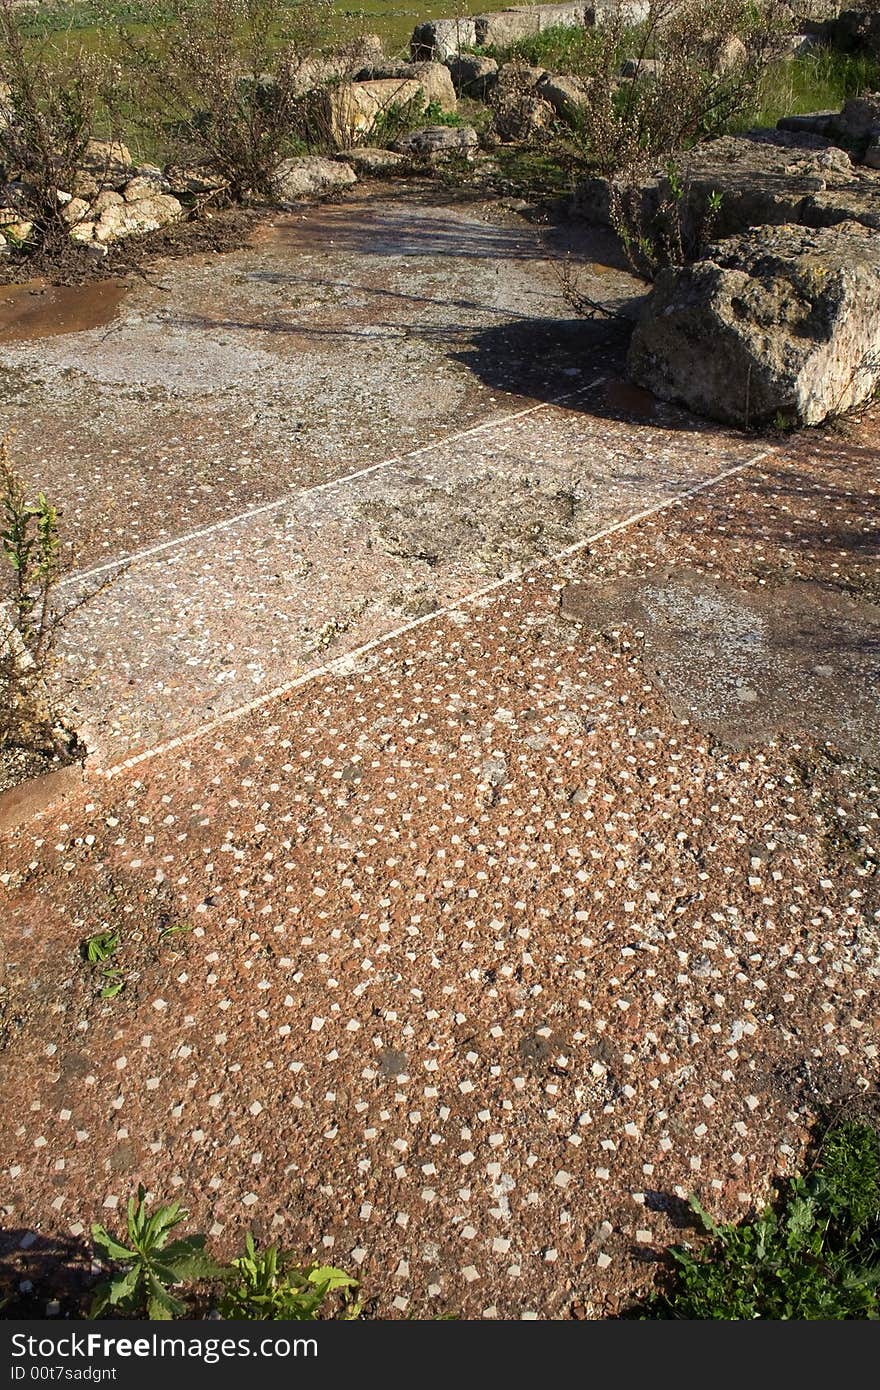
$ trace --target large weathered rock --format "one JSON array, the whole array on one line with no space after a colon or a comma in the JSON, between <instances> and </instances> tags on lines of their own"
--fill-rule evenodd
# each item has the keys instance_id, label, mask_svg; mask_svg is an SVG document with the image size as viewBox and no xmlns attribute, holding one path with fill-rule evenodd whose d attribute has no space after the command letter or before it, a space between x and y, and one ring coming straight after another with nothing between
<instances>
[{"instance_id":1,"label":"large weathered rock","mask_svg":"<svg viewBox=\"0 0 880 1390\"><path fill-rule=\"evenodd\" d=\"M445 113L454 113L457 108L457 99L455 89L450 72L446 65L438 62L426 62L417 64L406 65L405 76L418 82L426 100L426 104L435 104Z\"/></svg>"},{"instance_id":2,"label":"large weathered rock","mask_svg":"<svg viewBox=\"0 0 880 1390\"><path fill-rule=\"evenodd\" d=\"M463 95L478 99L484 99L489 93L497 80L498 64L495 59L471 54L461 54L447 59L447 64L455 90Z\"/></svg>"},{"instance_id":3,"label":"large weathered rock","mask_svg":"<svg viewBox=\"0 0 880 1390\"><path fill-rule=\"evenodd\" d=\"M387 177L407 167L407 161L405 156L388 149L365 146L358 146L337 155L335 159L347 162L360 177Z\"/></svg>"},{"instance_id":4,"label":"large weathered rock","mask_svg":"<svg viewBox=\"0 0 880 1390\"><path fill-rule=\"evenodd\" d=\"M833 26L831 36L836 47L848 52L861 52L876 60L880 58L880 8L877 4L865 3L859 7L847 10L841 13Z\"/></svg>"},{"instance_id":5,"label":"large weathered rock","mask_svg":"<svg viewBox=\"0 0 880 1390\"><path fill-rule=\"evenodd\" d=\"M448 67L444 64L432 61L419 62L387 61L379 65L364 69L357 75L358 84L382 80L413 80L418 82L424 95L426 104L435 103L445 112L450 113L457 109L456 93Z\"/></svg>"},{"instance_id":6,"label":"large weathered rock","mask_svg":"<svg viewBox=\"0 0 880 1390\"><path fill-rule=\"evenodd\" d=\"M527 141L552 124L555 110L544 93L543 84L551 77L545 69L511 61L500 68L496 84L491 94L491 103L494 113L494 130L502 140Z\"/></svg>"},{"instance_id":7,"label":"large weathered rock","mask_svg":"<svg viewBox=\"0 0 880 1390\"><path fill-rule=\"evenodd\" d=\"M291 84L294 95L304 95L327 84L342 80L352 80L385 62L382 42L378 35L364 34L358 41L333 53L311 55L301 60L292 74Z\"/></svg>"},{"instance_id":8,"label":"large weathered rock","mask_svg":"<svg viewBox=\"0 0 880 1390\"><path fill-rule=\"evenodd\" d=\"M782 419L791 424L814 425L867 399L880 386L880 237L855 224L812 231L800 226L763 227L713 246L701 262L661 272L631 341L628 365L632 379L664 399L680 402L698 413L743 427Z\"/></svg>"},{"instance_id":9,"label":"large weathered rock","mask_svg":"<svg viewBox=\"0 0 880 1390\"><path fill-rule=\"evenodd\" d=\"M722 200L712 225L717 236L736 234L756 225L794 223L817 227L853 220L880 230L880 181L872 171L853 166L847 152L810 133L766 130L739 137L725 136L699 146L676 159L679 180L684 188L683 212L686 224L696 229L704 222L711 195L719 193ZM594 223L612 224L613 181L595 178L582 184L574 196L574 209ZM659 172L643 179L637 191L639 218L648 230L662 202L668 202L670 190L667 173Z\"/></svg>"},{"instance_id":10,"label":"large weathered rock","mask_svg":"<svg viewBox=\"0 0 880 1390\"><path fill-rule=\"evenodd\" d=\"M183 213L183 208L179 201L171 195L154 192L146 196L128 202L117 194L102 193L92 206L89 217L94 220L94 241L103 244L134 235L141 235L154 231L179 219ZM89 224L81 221L80 226Z\"/></svg>"},{"instance_id":11,"label":"large weathered rock","mask_svg":"<svg viewBox=\"0 0 880 1390\"><path fill-rule=\"evenodd\" d=\"M552 27L583 28L592 18L591 9L582 3L510 8L477 16L474 21L477 44L482 47L505 48L518 41Z\"/></svg>"},{"instance_id":12,"label":"large weathered rock","mask_svg":"<svg viewBox=\"0 0 880 1390\"><path fill-rule=\"evenodd\" d=\"M587 6L587 23L591 23L598 28L608 25L620 25L624 27L632 27L645 22L649 18L652 6L650 0L595 0ZM668 11L671 15L674 6Z\"/></svg>"},{"instance_id":13,"label":"large weathered rock","mask_svg":"<svg viewBox=\"0 0 880 1390\"><path fill-rule=\"evenodd\" d=\"M538 90L542 99L549 103L558 116L568 122L575 122L589 101L589 95L586 85L574 75L561 75L555 76L547 74L539 81Z\"/></svg>"},{"instance_id":14,"label":"large weathered rock","mask_svg":"<svg viewBox=\"0 0 880 1390\"><path fill-rule=\"evenodd\" d=\"M434 20L420 24L414 30L410 44L411 56L415 59L433 59L444 61L476 46L505 48L520 40L552 28L563 27L579 28L612 24L635 25L647 20L651 7L650 0L577 0L579 2L528 6L513 6L468 18Z\"/></svg>"},{"instance_id":15,"label":"large weathered rock","mask_svg":"<svg viewBox=\"0 0 880 1390\"><path fill-rule=\"evenodd\" d=\"M160 170L156 169L148 172L140 171L124 185L121 191L126 202L132 202L158 194L167 194L172 192L170 181L166 178Z\"/></svg>"},{"instance_id":16,"label":"large weathered rock","mask_svg":"<svg viewBox=\"0 0 880 1390\"><path fill-rule=\"evenodd\" d=\"M782 131L818 135L830 141L839 141L858 155L860 149L880 138L880 93L866 93L861 96L847 100L840 111L822 111L780 118L776 128Z\"/></svg>"},{"instance_id":17,"label":"large weathered rock","mask_svg":"<svg viewBox=\"0 0 880 1390\"><path fill-rule=\"evenodd\" d=\"M463 48L474 47L477 42L475 25L473 19L465 18L431 20L415 27L410 44L411 57L416 61L429 60L443 61L447 58L459 54Z\"/></svg>"},{"instance_id":18,"label":"large weathered rock","mask_svg":"<svg viewBox=\"0 0 880 1390\"><path fill-rule=\"evenodd\" d=\"M431 126L411 131L397 142L394 149L401 153L426 158L442 157L455 154L470 156L477 147L479 142L476 130L470 127Z\"/></svg>"},{"instance_id":19,"label":"large weathered rock","mask_svg":"<svg viewBox=\"0 0 880 1390\"><path fill-rule=\"evenodd\" d=\"M847 100L841 113L841 124L846 135L853 139L857 140L871 136L876 132L880 132L880 93L872 93Z\"/></svg>"},{"instance_id":20,"label":"large weathered rock","mask_svg":"<svg viewBox=\"0 0 880 1390\"><path fill-rule=\"evenodd\" d=\"M413 78L392 78L362 82L340 84L321 93L319 99L328 133L337 147L344 148L357 144L370 136L380 118L394 109L417 104L424 107L427 103L422 85Z\"/></svg>"},{"instance_id":21,"label":"large weathered rock","mask_svg":"<svg viewBox=\"0 0 880 1390\"><path fill-rule=\"evenodd\" d=\"M100 176L112 177L126 174L131 169L133 162L129 149L122 142L102 139L91 139L86 144L81 161L83 169Z\"/></svg>"},{"instance_id":22,"label":"large weathered rock","mask_svg":"<svg viewBox=\"0 0 880 1390\"><path fill-rule=\"evenodd\" d=\"M276 171L276 182L280 196L284 201L295 202L339 191L357 181L357 176L349 164L320 156L302 156L288 159L282 162Z\"/></svg>"}]
</instances>

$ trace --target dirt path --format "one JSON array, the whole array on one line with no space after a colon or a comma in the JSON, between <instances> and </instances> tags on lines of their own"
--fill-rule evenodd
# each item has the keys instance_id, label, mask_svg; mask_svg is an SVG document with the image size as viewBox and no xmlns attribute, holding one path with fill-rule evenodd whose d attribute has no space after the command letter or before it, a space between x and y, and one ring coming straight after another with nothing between
<instances>
[{"instance_id":1,"label":"dirt path","mask_svg":"<svg viewBox=\"0 0 880 1390\"><path fill-rule=\"evenodd\" d=\"M144 742L161 730L151 678L174 633L160 624L147 664L129 667L142 703L126 702L115 659L132 663L179 577L187 650L212 670L218 643L233 641L237 673L248 641L270 681L338 654L272 646L276 625L298 634L311 584L322 620L367 597L368 607L341 639L355 647L394 617L393 586L443 605L271 700L108 779L95 774L68 801L6 837L2 893L2 1187L7 1271L25 1280L80 1243L92 1219L113 1222L140 1178L160 1197L180 1196L222 1252L238 1247L245 1229L357 1270L378 1315L603 1316L653 1280L657 1252L680 1235L684 1200L694 1190L715 1214L735 1217L766 1197L775 1175L798 1167L819 1107L876 1088L880 914L878 891L878 418L868 416L849 437L810 435L743 469L756 448L628 400L611 384L559 406L518 399L504 409L543 408L386 467L363 482L292 497L294 555L313 562L257 626L258 597L284 558L273 511L136 563L96 614L92 641L109 653L106 711L144 710ZM124 992L106 1001L77 950L85 935L120 925ZM169 698L166 730L192 731L208 710L199 666ZM217 585L253 553L238 629L223 609ZM532 477L543 539L528 538L525 477ZM525 560L536 567L468 598ZM594 534L646 507L647 515L605 535Z\"/></svg>"}]
</instances>

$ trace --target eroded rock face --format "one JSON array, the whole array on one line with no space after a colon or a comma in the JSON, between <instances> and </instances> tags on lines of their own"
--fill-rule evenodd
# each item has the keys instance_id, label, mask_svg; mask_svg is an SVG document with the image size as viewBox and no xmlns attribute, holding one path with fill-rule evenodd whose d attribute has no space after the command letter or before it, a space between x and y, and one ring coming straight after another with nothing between
<instances>
[{"instance_id":1,"label":"eroded rock face","mask_svg":"<svg viewBox=\"0 0 880 1390\"><path fill-rule=\"evenodd\" d=\"M386 177L408 166L404 155L383 148L364 146L360 146L340 153L336 158L344 161L351 166L360 177Z\"/></svg>"},{"instance_id":2,"label":"eroded rock face","mask_svg":"<svg viewBox=\"0 0 880 1390\"><path fill-rule=\"evenodd\" d=\"M476 130L470 127L431 126L412 131L395 144L395 148L398 152L425 158L432 158L451 154L468 155L478 147L478 138Z\"/></svg>"},{"instance_id":3,"label":"eroded rock face","mask_svg":"<svg viewBox=\"0 0 880 1390\"><path fill-rule=\"evenodd\" d=\"M358 177L349 164L320 156L304 156L284 160L275 173L280 196L286 201L293 202L338 191L355 183Z\"/></svg>"},{"instance_id":4,"label":"eroded rock face","mask_svg":"<svg viewBox=\"0 0 880 1390\"><path fill-rule=\"evenodd\" d=\"M505 47L519 40L551 28L564 27L579 28L620 23L625 27L640 23L648 17L650 0L578 0L572 3L509 7L468 18L439 19L418 24L413 33L410 46L413 59L432 58L441 61L462 54L463 49L494 46Z\"/></svg>"},{"instance_id":5,"label":"eroded rock face","mask_svg":"<svg viewBox=\"0 0 880 1390\"><path fill-rule=\"evenodd\" d=\"M880 230L880 180L872 169L853 165L848 153L811 131L761 130L742 136L724 136L701 145L677 159L679 178L685 189L684 218L693 228L703 223L711 195L721 193L721 206L713 222L714 235L736 235L753 226L797 223L811 227L833 226L844 221L855 221ZM614 182L596 177L586 181L575 194L574 208L593 222L610 225ZM661 203L670 196L667 174L659 172L644 179L637 191L641 220L648 229Z\"/></svg>"},{"instance_id":6,"label":"eroded rock face","mask_svg":"<svg viewBox=\"0 0 880 1390\"><path fill-rule=\"evenodd\" d=\"M110 194L104 193L93 205L89 215L95 217L94 228L94 239L97 243L102 244L133 235L142 235L156 230L178 219L184 212L179 201L169 194L153 193L128 201L119 195L113 195L114 201L110 201ZM89 224L80 222L80 226Z\"/></svg>"},{"instance_id":7,"label":"eroded rock face","mask_svg":"<svg viewBox=\"0 0 880 1390\"><path fill-rule=\"evenodd\" d=\"M464 95L477 99L484 99L489 93L497 80L498 64L496 59L469 54L447 58L447 65L455 90Z\"/></svg>"},{"instance_id":8,"label":"eroded rock face","mask_svg":"<svg viewBox=\"0 0 880 1390\"><path fill-rule=\"evenodd\" d=\"M406 107L415 104L428 105L424 89L419 81L409 78L390 78L353 83L344 83L328 89L321 95L327 129L337 147L344 148L354 145L371 135L381 117L396 108Z\"/></svg>"},{"instance_id":9,"label":"eroded rock face","mask_svg":"<svg viewBox=\"0 0 880 1390\"><path fill-rule=\"evenodd\" d=\"M133 162L129 149L122 142L100 139L91 139L86 144L82 159L82 168L102 176L112 176L125 173L132 168Z\"/></svg>"},{"instance_id":10,"label":"eroded rock face","mask_svg":"<svg viewBox=\"0 0 880 1390\"><path fill-rule=\"evenodd\" d=\"M880 139L880 93L866 93L858 97L847 100L841 111L821 111L781 118L778 124L778 130L818 135L829 141L840 141L855 151L857 159L860 147Z\"/></svg>"},{"instance_id":11,"label":"eroded rock face","mask_svg":"<svg viewBox=\"0 0 880 1390\"><path fill-rule=\"evenodd\" d=\"M416 26L411 39L410 48L412 58L417 61L424 60L445 61L446 58L459 54L462 48L474 47L477 42L475 25L473 19L462 18L427 21Z\"/></svg>"},{"instance_id":12,"label":"eroded rock face","mask_svg":"<svg viewBox=\"0 0 880 1390\"><path fill-rule=\"evenodd\" d=\"M562 75L556 76L546 75L539 84L539 89L542 99L547 101L560 118L569 122L575 122L589 100L589 94L585 85L578 77L571 75Z\"/></svg>"},{"instance_id":13,"label":"eroded rock face","mask_svg":"<svg viewBox=\"0 0 880 1390\"><path fill-rule=\"evenodd\" d=\"M782 420L787 424L815 425L866 400L880 386L880 238L855 223L844 227L812 230L799 226L763 227L714 245L703 259L687 267L661 271L632 339L628 363L631 378L665 400L680 402L698 413L743 427Z\"/></svg>"}]
</instances>

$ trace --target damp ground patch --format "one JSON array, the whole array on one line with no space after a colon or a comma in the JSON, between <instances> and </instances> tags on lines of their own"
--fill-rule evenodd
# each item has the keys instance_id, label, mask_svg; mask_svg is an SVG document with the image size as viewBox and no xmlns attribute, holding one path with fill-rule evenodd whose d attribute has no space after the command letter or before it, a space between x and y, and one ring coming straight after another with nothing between
<instances>
[{"instance_id":1,"label":"damp ground patch","mask_svg":"<svg viewBox=\"0 0 880 1390\"><path fill-rule=\"evenodd\" d=\"M799 730L809 741L830 742L873 763L880 760L880 615L876 607L809 580L743 588L687 568L672 567L656 578L630 577L610 582L570 584L562 593L561 614L613 640L626 628L643 647L643 664L660 683L677 717L689 719L729 745L742 746Z\"/></svg>"}]
</instances>

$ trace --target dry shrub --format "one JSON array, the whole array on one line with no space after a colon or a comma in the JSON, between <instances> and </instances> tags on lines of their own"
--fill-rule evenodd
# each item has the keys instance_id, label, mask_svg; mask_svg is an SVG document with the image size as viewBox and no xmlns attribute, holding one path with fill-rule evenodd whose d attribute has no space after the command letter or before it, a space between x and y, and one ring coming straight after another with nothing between
<instances>
[{"instance_id":1,"label":"dry shrub","mask_svg":"<svg viewBox=\"0 0 880 1390\"><path fill-rule=\"evenodd\" d=\"M62 576L59 513L43 492L29 498L26 484L14 466L7 437L0 441L0 750L12 747L67 757L73 756L78 742L57 709L50 684L59 632L70 616L116 580L126 567L125 563L90 587L85 587L66 605L57 604L57 589Z\"/></svg>"},{"instance_id":2,"label":"dry shrub","mask_svg":"<svg viewBox=\"0 0 880 1390\"><path fill-rule=\"evenodd\" d=\"M711 237L720 207L716 194L696 209L677 163L677 154L704 139L723 133L752 102L766 64L777 53L784 24L774 0L759 8L745 0L653 0L645 24L628 33L613 23L596 34L591 49L591 71L584 74L590 95L575 133L582 155L594 171L609 179L611 220L633 269L649 280L665 265L683 263L697 256ZM645 182L659 171L664 174L657 199L644 198ZM621 58L627 56L626 75L621 76Z\"/></svg>"},{"instance_id":3,"label":"dry shrub","mask_svg":"<svg viewBox=\"0 0 880 1390\"><path fill-rule=\"evenodd\" d=\"M229 197L242 202L275 196L275 170L286 155L323 142L320 108L313 98L313 87L337 78L346 68L345 58L331 62L317 53L331 10L330 0L309 0L293 8L279 0L172 0L171 7L159 0L147 30L120 34L124 64L131 74L133 111L155 140L170 149L174 163L207 165L227 185Z\"/></svg>"},{"instance_id":4,"label":"dry shrub","mask_svg":"<svg viewBox=\"0 0 880 1390\"><path fill-rule=\"evenodd\" d=\"M104 134L111 116L108 63L102 55L68 49L62 53L46 39L38 40L27 34L26 10L9 0L0 0L0 154L6 186L5 200L22 224L33 224L26 237L42 247L58 251L68 244L69 229L57 191L70 192L84 161L90 141L99 125ZM104 182L99 164L93 171L97 192Z\"/></svg>"},{"instance_id":5,"label":"dry shrub","mask_svg":"<svg viewBox=\"0 0 880 1390\"><path fill-rule=\"evenodd\" d=\"M763 70L777 42L781 27L774 11L735 0L652 0L647 19L635 34L627 35L618 22L599 30L592 46L592 71L585 74L590 94L579 129L580 146L592 166L605 175L627 172L685 148L699 140L722 132L749 106ZM628 75L620 77L621 57L629 57Z\"/></svg>"}]
</instances>

